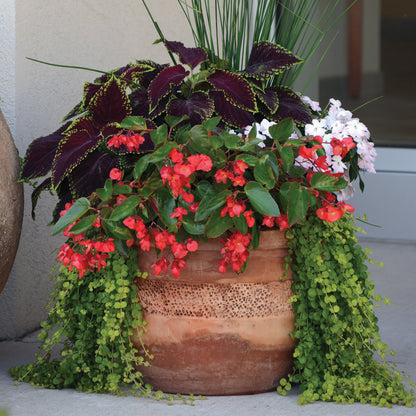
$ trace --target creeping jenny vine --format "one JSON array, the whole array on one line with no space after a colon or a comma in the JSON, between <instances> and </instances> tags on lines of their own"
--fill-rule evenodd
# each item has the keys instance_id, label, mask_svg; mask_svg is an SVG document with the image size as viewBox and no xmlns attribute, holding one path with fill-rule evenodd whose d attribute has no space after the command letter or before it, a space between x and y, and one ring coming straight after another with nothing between
<instances>
[{"instance_id":1,"label":"creeping jenny vine","mask_svg":"<svg viewBox=\"0 0 416 416\"><path fill-rule=\"evenodd\" d=\"M384 300L374 292L374 282L368 279L366 262L368 262L367 252L358 245L355 232L359 230L350 216L332 223L321 221L311 215L304 224L295 226L287 233L291 255L295 294L292 300L296 319L294 337L299 340L294 353L295 360L293 373L286 379L282 380L278 391L283 394L290 389L292 383L299 383L302 391L298 403L303 404L319 400L346 403L360 402L389 407L393 404L412 406L414 399L414 390L406 391L404 376L396 369L394 364L387 364L388 346L381 341L374 311L374 301ZM372 357L377 352L381 360L377 361ZM386 297L385 303L390 303Z\"/></svg>"}]
</instances>

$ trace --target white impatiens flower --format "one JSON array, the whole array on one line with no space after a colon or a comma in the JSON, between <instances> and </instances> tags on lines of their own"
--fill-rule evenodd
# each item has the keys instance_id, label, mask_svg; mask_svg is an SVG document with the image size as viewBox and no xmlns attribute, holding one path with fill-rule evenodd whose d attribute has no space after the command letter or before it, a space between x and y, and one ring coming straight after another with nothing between
<instances>
[{"instance_id":1,"label":"white impatiens flower","mask_svg":"<svg viewBox=\"0 0 416 416\"><path fill-rule=\"evenodd\" d=\"M311 124L307 124L305 127L305 133L306 135L317 136L321 136L325 135L326 131L326 129L325 120L320 119L322 120L313 119Z\"/></svg>"},{"instance_id":2,"label":"white impatiens flower","mask_svg":"<svg viewBox=\"0 0 416 416\"><path fill-rule=\"evenodd\" d=\"M319 112L321 111L321 108L318 101L313 101L310 97L306 96L301 96L301 100L306 104L314 111Z\"/></svg>"},{"instance_id":3,"label":"white impatiens flower","mask_svg":"<svg viewBox=\"0 0 416 416\"><path fill-rule=\"evenodd\" d=\"M358 139L364 139L368 140L370 138L370 134L368 129L363 123L362 124L358 118L355 118L350 120L350 121L346 123L346 131L355 141L356 137Z\"/></svg>"},{"instance_id":4,"label":"white impatiens flower","mask_svg":"<svg viewBox=\"0 0 416 416\"><path fill-rule=\"evenodd\" d=\"M347 167L342 160L342 157L339 155L334 155L331 157L331 161L330 166L333 173L344 173L344 172L347 168Z\"/></svg>"}]
</instances>

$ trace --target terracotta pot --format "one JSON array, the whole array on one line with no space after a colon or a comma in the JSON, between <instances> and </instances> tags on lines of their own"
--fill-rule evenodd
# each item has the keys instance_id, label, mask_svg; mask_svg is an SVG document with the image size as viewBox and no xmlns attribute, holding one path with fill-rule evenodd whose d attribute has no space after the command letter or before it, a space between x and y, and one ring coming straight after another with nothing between
<instances>
[{"instance_id":1,"label":"terracotta pot","mask_svg":"<svg viewBox=\"0 0 416 416\"><path fill-rule=\"evenodd\" d=\"M7 281L13 265L19 241L22 223L23 213L23 184L17 182L20 168L18 156L11 133L4 117L0 109L0 210L0 292L2 291Z\"/></svg>"},{"instance_id":2,"label":"terracotta pot","mask_svg":"<svg viewBox=\"0 0 416 416\"><path fill-rule=\"evenodd\" d=\"M144 308L144 315L148 331L141 337L154 358L148 367L139 367L146 381L156 389L171 393L214 395L249 394L274 390L282 377L286 376L292 367L295 342L289 335L294 329L294 313L288 300L293 294L291 290L292 278L280 279L284 274L284 259L288 254L285 236L278 231L262 231L259 249L251 251L248 267L244 273L238 274L230 271L223 275L218 272L221 244L218 239L200 245L198 251L189 255L186 270L182 270L180 280L169 275L156 276L151 273L150 265L155 262L154 252L139 252L139 265L142 271L150 273L146 280L142 279L138 282L138 295ZM135 339L136 348L140 351L140 343Z\"/></svg>"}]
</instances>

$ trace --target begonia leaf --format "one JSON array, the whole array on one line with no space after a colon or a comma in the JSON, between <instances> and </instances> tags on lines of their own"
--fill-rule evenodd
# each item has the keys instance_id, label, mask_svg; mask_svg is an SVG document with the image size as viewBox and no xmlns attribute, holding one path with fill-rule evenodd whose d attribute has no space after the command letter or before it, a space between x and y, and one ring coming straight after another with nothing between
<instances>
[{"instance_id":1,"label":"begonia leaf","mask_svg":"<svg viewBox=\"0 0 416 416\"><path fill-rule=\"evenodd\" d=\"M168 137L168 129L166 124L161 124L156 130L152 130L150 135L153 142L155 146L166 142Z\"/></svg>"},{"instance_id":2,"label":"begonia leaf","mask_svg":"<svg viewBox=\"0 0 416 416\"><path fill-rule=\"evenodd\" d=\"M143 117L137 116L128 116L120 122L120 127L124 129L133 130L142 130L146 129L146 123Z\"/></svg>"},{"instance_id":3,"label":"begonia leaf","mask_svg":"<svg viewBox=\"0 0 416 416\"><path fill-rule=\"evenodd\" d=\"M233 218L233 222L235 226L242 234L246 234L248 230L248 226L246 218L244 215L240 214L239 216L234 216Z\"/></svg>"},{"instance_id":4,"label":"begonia leaf","mask_svg":"<svg viewBox=\"0 0 416 416\"><path fill-rule=\"evenodd\" d=\"M56 131L50 135L38 138L33 141L28 148L24 159L19 179L24 180L36 178L44 176L51 170L54 157L61 141L65 137L63 133L64 133L71 123L69 122L62 126Z\"/></svg>"},{"instance_id":5,"label":"begonia leaf","mask_svg":"<svg viewBox=\"0 0 416 416\"><path fill-rule=\"evenodd\" d=\"M153 193L153 198L156 203L157 207L157 212L160 218L164 224L168 227L174 226L178 221L170 216L175 208L176 204L175 199L170 191L166 188L161 188Z\"/></svg>"},{"instance_id":6,"label":"begonia leaf","mask_svg":"<svg viewBox=\"0 0 416 416\"><path fill-rule=\"evenodd\" d=\"M189 71L186 71L182 65L177 65L170 67L166 68L159 73L150 84L148 91L150 100L151 109L155 108L161 99L169 94L174 86L180 85L183 80L189 75Z\"/></svg>"},{"instance_id":7,"label":"begonia leaf","mask_svg":"<svg viewBox=\"0 0 416 416\"><path fill-rule=\"evenodd\" d=\"M119 205L116 206L111 214L109 218L110 221L118 221L123 219L134 213L136 207L140 204L141 200L140 196L135 195L131 195L124 201Z\"/></svg>"},{"instance_id":8,"label":"begonia leaf","mask_svg":"<svg viewBox=\"0 0 416 416\"><path fill-rule=\"evenodd\" d=\"M231 196L232 192L229 190L224 190L219 193L212 188L207 190L207 191L201 201L195 214L195 221L201 221L207 218L213 212L220 207L224 205L228 196Z\"/></svg>"},{"instance_id":9,"label":"begonia leaf","mask_svg":"<svg viewBox=\"0 0 416 416\"><path fill-rule=\"evenodd\" d=\"M310 182L312 187L319 190L331 192L334 192L338 190L337 183L337 178L331 175L323 173L324 172L315 172L312 176Z\"/></svg>"},{"instance_id":10,"label":"begonia leaf","mask_svg":"<svg viewBox=\"0 0 416 416\"><path fill-rule=\"evenodd\" d=\"M199 47L192 47L194 48L185 47L182 42L172 41L165 41L165 46L169 51L177 54L181 63L190 66L192 70L199 64L207 60L208 58L207 54L203 48Z\"/></svg>"},{"instance_id":11,"label":"begonia leaf","mask_svg":"<svg viewBox=\"0 0 416 416\"><path fill-rule=\"evenodd\" d=\"M302 61L293 54L281 46L267 41L254 43L251 51L247 66L241 73L247 76L253 77L260 80L266 80L285 71L294 65L299 63Z\"/></svg>"},{"instance_id":12,"label":"begonia leaf","mask_svg":"<svg viewBox=\"0 0 416 416\"><path fill-rule=\"evenodd\" d=\"M207 78L207 81L214 87L216 91L221 91L224 95L225 99L233 105L241 109L253 112L257 110L254 93L250 84L241 76L237 75L237 74L222 70L217 70Z\"/></svg>"},{"instance_id":13,"label":"begonia leaf","mask_svg":"<svg viewBox=\"0 0 416 416\"><path fill-rule=\"evenodd\" d=\"M87 212L90 207L90 202L87 198L83 197L76 200L73 204L63 216L58 220L53 229L52 234L53 235L59 234L81 217Z\"/></svg>"},{"instance_id":14,"label":"begonia leaf","mask_svg":"<svg viewBox=\"0 0 416 416\"><path fill-rule=\"evenodd\" d=\"M276 143L277 144L280 142L287 140L293 133L294 131L294 124L292 119L291 118L287 118L282 120L276 124L272 125L269 129L269 133Z\"/></svg>"},{"instance_id":15,"label":"begonia leaf","mask_svg":"<svg viewBox=\"0 0 416 416\"><path fill-rule=\"evenodd\" d=\"M209 218L205 226L204 234L209 238L216 238L222 235L228 230L233 227L234 224L232 219L229 215L221 216L221 209L216 209Z\"/></svg>"},{"instance_id":16,"label":"begonia leaf","mask_svg":"<svg viewBox=\"0 0 416 416\"><path fill-rule=\"evenodd\" d=\"M200 92L195 92L187 99L178 98L172 99L169 103L167 107L167 114L175 116L180 116L187 115L192 125L200 124L204 121L208 119L213 114L214 108L214 102L209 98L207 94Z\"/></svg>"},{"instance_id":17,"label":"begonia leaf","mask_svg":"<svg viewBox=\"0 0 416 416\"><path fill-rule=\"evenodd\" d=\"M184 217L182 221L182 224L184 228L189 234L196 235L203 235L205 230L205 223L199 222L201 223L196 223L188 218Z\"/></svg>"},{"instance_id":18,"label":"begonia leaf","mask_svg":"<svg viewBox=\"0 0 416 416\"><path fill-rule=\"evenodd\" d=\"M268 190L259 183L255 181L250 181L245 185L244 189L247 196L254 209L260 213L264 215L271 216L275 217L280 215L279 207L276 202L270 194Z\"/></svg>"},{"instance_id":19,"label":"begonia leaf","mask_svg":"<svg viewBox=\"0 0 416 416\"><path fill-rule=\"evenodd\" d=\"M291 226L297 222L305 218L307 211L309 207L310 195L308 190L303 187L297 182L290 182L287 197L287 213L289 225Z\"/></svg>"},{"instance_id":20,"label":"begonia leaf","mask_svg":"<svg viewBox=\"0 0 416 416\"><path fill-rule=\"evenodd\" d=\"M271 189L275 186L275 177L269 161L270 156L267 154L258 159L254 168L254 176L256 181L266 186L266 188Z\"/></svg>"},{"instance_id":21,"label":"begonia leaf","mask_svg":"<svg viewBox=\"0 0 416 416\"><path fill-rule=\"evenodd\" d=\"M156 163L166 158L172 149L177 147L177 144L174 142L168 142L155 151L150 155L149 154L148 162L151 163Z\"/></svg>"},{"instance_id":22,"label":"begonia leaf","mask_svg":"<svg viewBox=\"0 0 416 416\"><path fill-rule=\"evenodd\" d=\"M111 236L117 239L126 240L133 238L133 233L127 228L121 225L119 222L115 221L106 220L102 220L101 223L102 227L109 232Z\"/></svg>"},{"instance_id":23,"label":"begonia leaf","mask_svg":"<svg viewBox=\"0 0 416 416\"><path fill-rule=\"evenodd\" d=\"M109 177L105 182L104 187L102 188L97 188L96 190L97 194L102 201L106 201L110 199L112 195L113 183L111 179Z\"/></svg>"},{"instance_id":24,"label":"begonia leaf","mask_svg":"<svg viewBox=\"0 0 416 416\"><path fill-rule=\"evenodd\" d=\"M288 172L294 162L294 155L292 147L287 146L283 146L280 151L280 155L282 162L284 168L286 172Z\"/></svg>"},{"instance_id":25,"label":"begonia leaf","mask_svg":"<svg viewBox=\"0 0 416 416\"><path fill-rule=\"evenodd\" d=\"M90 228L97 218L99 214L92 214L94 215L89 215L81 219L72 227L71 228L70 232L75 235L80 234L86 231Z\"/></svg>"}]
</instances>

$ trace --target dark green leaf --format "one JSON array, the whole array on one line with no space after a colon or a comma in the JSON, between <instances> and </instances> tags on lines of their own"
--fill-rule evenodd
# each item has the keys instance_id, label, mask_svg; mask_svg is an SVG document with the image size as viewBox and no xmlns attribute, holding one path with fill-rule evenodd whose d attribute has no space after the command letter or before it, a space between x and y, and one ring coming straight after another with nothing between
<instances>
[{"instance_id":1,"label":"dark green leaf","mask_svg":"<svg viewBox=\"0 0 416 416\"><path fill-rule=\"evenodd\" d=\"M337 183L337 178L333 176L326 174L322 172L317 172L313 174L313 175L310 182L312 187L319 190L333 192L337 190L338 190Z\"/></svg>"},{"instance_id":2,"label":"dark green leaf","mask_svg":"<svg viewBox=\"0 0 416 416\"><path fill-rule=\"evenodd\" d=\"M224 143L223 139L220 137L216 135L211 135L213 136L209 136L209 141L212 146L214 149L218 149L222 147Z\"/></svg>"},{"instance_id":3,"label":"dark green leaf","mask_svg":"<svg viewBox=\"0 0 416 416\"><path fill-rule=\"evenodd\" d=\"M283 166L286 172L293 166L294 160L293 148L287 146L283 146L280 151L281 161L282 159Z\"/></svg>"},{"instance_id":4,"label":"dark green leaf","mask_svg":"<svg viewBox=\"0 0 416 416\"><path fill-rule=\"evenodd\" d=\"M121 121L120 125L123 129L136 130L141 130L146 129L146 124L145 120L141 117L137 116L131 116L127 117Z\"/></svg>"},{"instance_id":5,"label":"dark green leaf","mask_svg":"<svg viewBox=\"0 0 416 416\"><path fill-rule=\"evenodd\" d=\"M156 150L151 154L149 156L148 162L151 163L155 163L165 159L173 148L176 148L177 146L175 142L169 142L164 145L163 146Z\"/></svg>"},{"instance_id":6,"label":"dark green leaf","mask_svg":"<svg viewBox=\"0 0 416 416\"><path fill-rule=\"evenodd\" d=\"M233 193L229 190L225 190L218 193L218 192L211 188L206 193L202 199L195 214L195 221L201 221L208 217L210 214L218 208L223 206L226 200L226 198Z\"/></svg>"},{"instance_id":7,"label":"dark green leaf","mask_svg":"<svg viewBox=\"0 0 416 416\"><path fill-rule=\"evenodd\" d=\"M217 126L221 119L221 117L217 116L219 117L214 117L207 120L202 123L203 126L209 131L211 131Z\"/></svg>"},{"instance_id":8,"label":"dark green leaf","mask_svg":"<svg viewBox=\"0 0 416 416\"><path fill-rule=\"evenodd\" d=\"M259 159L256 164L254 168L254 176L257 181L264 185L269 189L272 189L275 185L275 177L273 171L269 162L269 156L270 155L266 154Z\"/></svg>"},{"instance_id":9,"label":"dark green leaf","mask_svg":"<svg viewBox=\"0 0 416 416\"><path fill-rule=\"evenodd\" d=\"M247 163L247 165L254 167L258 159L257 157L250 154L241 154L236 157L236 160L242 160Z\"/></svg>"},{"instance_id":10,"label":"dark green leaf","mask_svg":"<svg viewBox=\"0 0 416 416\"><path fill-rule=\"evenodd\" d=\"M264 215L273 216L279 216L280 212L279 208L276 202L267 190L259 183L255 181L251 181L246 184L244 188L247 196L249 198L250 202L255 210Z\"/></svg>"},{"instance_id":11,"label":"dark green leaf","mask_svg":"<svg viewBox=\"0 0 416 416\"><path fill-rule=\"evenodd\" d=\"M183 121L184 121L190 118L186 115L182 116L183 117L169 116L169 115L165 117L165 120L169 126L173 128L174 127L179 124Z\"/></svg>"},{"instance_id":12,"label":"dark green leaf","mask_svg":"<svg viewBox=\"0 0 416 416\"><path fill-rule=\"evenodd\" d=\"M107 179L104 185L104 188L100 188L96 190L97 194L102 201L106 201L111 198L112 194L112 187L113 187L111 179Z\"/></svg>"},{"instance_id":13,"label":"dark green leaf","mask_svg":"<svg viewBox=\"0 0 416 416\"><path fill-rule=\"evenodd\" d=\"M205 227L205 235L210 238L216 238L220 236L228 230L234 226L232 218L227 215L221 218L221 209L217 209L209 218Z\"/></svg>"},{"instance_id":14,"label":"dark green leaf","mask_svg":"<svg viewBox=\"0 0 416 416\"><path fill-rule=\"evenodd\" d=\"M127 194L131 194L133 192L132 188L128 185L123 184L119 185L120 184L115 184L113 187L113 192L112 190L113 195Z\"/></svg>"},{"instance_id":15,"label":"dark green leaf","mask_svg":"<svg viewBox=\"0 0 416 416\"><path fill-rule=\"evenodd\" d=\"M133 238L133 235L131 231L127 228L121 225L117 222L107 220L103 220L101 223L104 229L106 229L110 235L114 238L118 239L127 240Z\"/></svg>"},{"instance_id":16,"label":"dark green leaf","mask_svg":"<svg viewBox=\"0 0 416 416\"><path fill-rule=\"evenodd\" d=\"M87 198L83 197L74 202L74 203L64 215L58 220L53 229L52 235L56 235L65 230L68 226L72 224L87 212L90 206L90 202Z\"/></svg>"},{"instance_id":17,"label":"dark green leaf","mask_svg":"<svg viewBox=\"0 0 416 416\"><path fill-rule=\"evenodd\" d=\"M287 212L289 225L291 226L297 222L303 220L306 216L307 211L309 207L309 191L301 186L298 182L291 182L289 187L288 194L288 203Z\"/></svg>"},{"instance_id":18,"label":"dark green leaf","mask_svg":"<svg viewBox=\"0 0 416 416\"><path fill-rule=\"evenodd\" d=\"M139 179L148 166L149 164L149 155L145 155L139 159L135 165L134 170L134 177L135 179Z\"/></svg>"},{"instance_id":19,"label":"dark green leaf","mask_svg":"<svg viewBox=\"0 0 416 416\"><path fill-rule=\"evenodd\" d=\"M142 188L140 189L139 190L139 194L145 199L146 199L155 191L159 188L163 186L163 183L159 172L156 170L145 182Z\"/></svg>"},{"instance_id":20,"label":"dark green leaf","mask_svg":"<svg viewBox=\"0 0 416 416\"><path fill-rule=\"evenodd\" d=\"M249 140L257 138L257 127L255 122L250 130L248 137Z\"/></svg>"},{"instance_id":21,"label":"dark green leaf","mask_svg":"<svg viewBox=\"0 0 416 416\"><path fill-rule=\"evenodd\" d=\"M274 125L269 128L269 132L271 136L275 141L280 142L286 140L291 136L294 131L294 126L293 121L291 118L287 118Z\"/></svg>"},{"instance_id":22,"label":"dark green leaf","mask_svg":"<svg viewBox=\"0 0 416 416\"><path fill-rule=\"evenodd\" d=\"M79 234L89 229L98 217L98 213L94 215L90 215L86 217L83 218L72 227L71 228L70 232L73 234Z\"/></svg>"},{"instance_id":23,"label":"dark green leaf","mask_svg":"<svg viewBox=\"0 0 416 416\"><path fill-rule=\"evenodd\" d=\"M155 200L158 207L158 212L157 212L163 223L169 227L177 224L177 222L175 218L170 217L174 210L176 205L175 199L171 193L167 188L160 188L154 192L153 197Z\"/></svg>"},{"instance_id":24,"label":"dark green leaf","mask_svg":"<svg viewBox=\"0 0 416 416\"><path fill-rule=\"evenodd\" d=\"M243 140L242 138L236 135L227 135L225 139L225 146L229 149L236 149L242 144Z\"/></svg>"},{"instance_id":25,"label":"dark green leaf","mask_svg":"<svg viewBox=\"0 0 416 416\"><path fill-rule=\"evenodd\" d=\"M167 141L168 135L168 131L167 126L166 124L162 124L155 130L151 131L150 135L153 142L155 146L156 146Z\"/></svg>"},{"instance_id":26,"label":"dark green leaf","mask_svg":"<svg viewBox=\"0 0 416 416\"><path fill-rule=\"evenodd\" d=\"M235 226L242 234L246 234L248 230L248 226L247 221L244 215L242 214L241 213L239 217L235 216L233 218L233 222Z\"/></svg>"},{"instance_id":27,"label":"dark green leaf","mask_svg":"<svg viewBox=\"0 0 416 416\"><path fill-rule=\"evenodd\" d=\"M123 202L119 205L115 207L109 219L112 221L118 221L125 218L129 216L134 212L137 205L141 202L141 198L139 196L135 195L131 195Z\"/></svg>"},{"instance_id":28,"label":"dark green leaf","mask_svg":"<svg viewBox=\"0 0 416 416\"><path fill-rule=\"evenodd\" d=\"M184 217L182 223L185 230L189 233L193 235L200 235L204 234L205 228L205 223L200 222L196 223L193 221Z\"/></svg>"}]
</instances>

